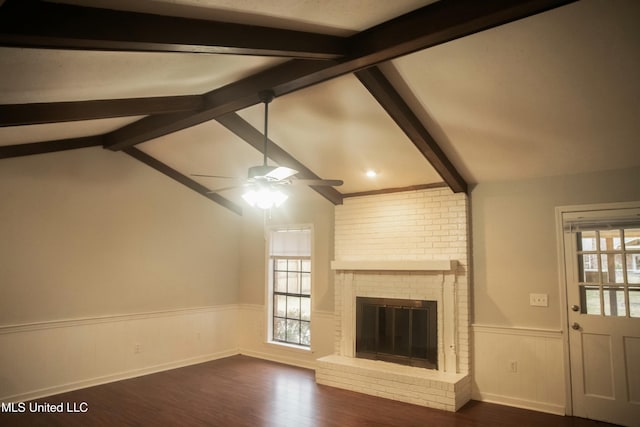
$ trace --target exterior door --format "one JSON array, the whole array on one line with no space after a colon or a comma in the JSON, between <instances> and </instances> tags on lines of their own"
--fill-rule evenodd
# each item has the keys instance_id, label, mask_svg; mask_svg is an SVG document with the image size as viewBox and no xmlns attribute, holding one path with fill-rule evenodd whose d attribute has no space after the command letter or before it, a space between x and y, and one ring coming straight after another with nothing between
<instances>
[{"instance_id":1,"label":"exterior door","mask_svg":"<svg viewBox=\"0 0 640 427\"><path fill-rule=\"evenodd\" d=\"M627 426L640 426L640 218L634 219L635 209L583 212L576 214L563 214L569 341L573 415L586 418L610 422Z\"/></svg>"}]
</instances>

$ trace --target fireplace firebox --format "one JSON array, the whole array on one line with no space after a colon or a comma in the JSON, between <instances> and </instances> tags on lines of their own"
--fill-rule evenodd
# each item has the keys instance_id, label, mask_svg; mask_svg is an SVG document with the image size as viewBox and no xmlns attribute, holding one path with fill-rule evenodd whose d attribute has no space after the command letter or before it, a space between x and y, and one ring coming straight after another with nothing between
<instances>
[{"instance_id":1,"label":"fireplace firebox","mask_svg":"<svg viewBox=\"0 0 640 427\"><path fill-rule=\"evenodd\" d=\"M412 366L434 369L438 369L437 330L437 301L380 298L356 297L356 357L369 359L380 360Z\"/></svg>"}]
</instances>

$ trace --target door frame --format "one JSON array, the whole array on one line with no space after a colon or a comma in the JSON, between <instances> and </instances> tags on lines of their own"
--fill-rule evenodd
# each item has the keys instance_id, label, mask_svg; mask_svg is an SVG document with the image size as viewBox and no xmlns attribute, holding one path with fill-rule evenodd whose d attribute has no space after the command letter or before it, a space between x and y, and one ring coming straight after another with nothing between
<instances>
[{"instance_id":1,"label":"door frame","mask_svg":"<svg viewBox=\"0 0 640 427\"><path fill-rule=\"evenodd\" d=\"M640 206L640 202L634 201L632 202L621 202L590 204L560 206L555 208L556 218L556 230L557 250L558 270L560 290L560 305L565 308L560 310L561 318L561 329L563 336L563 362L565 373L565 411L566 415L573 416L573 409L572 381L571 374L570 349L569 323L568 325L569 309L567 299L567 269L565 253L566 248L565 244L563 222L563 214L567 213L586 212L600 210L611 210L629 208L636 208Z\"/></svg>"}]
</instances>

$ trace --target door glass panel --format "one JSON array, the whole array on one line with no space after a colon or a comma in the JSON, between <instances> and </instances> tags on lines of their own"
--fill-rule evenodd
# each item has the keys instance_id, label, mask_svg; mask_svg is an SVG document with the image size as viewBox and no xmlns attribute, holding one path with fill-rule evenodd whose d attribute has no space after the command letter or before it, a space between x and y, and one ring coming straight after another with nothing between
<instances>
[{"instance_id":1,"label":"door glass panel","mask_svg":"<svg viewBox=\"0 0 640 427\"><path fill-rule=\"evenodd\" d=\"M640 260L640 228L614 229L591 231L584 231L576 233L577 241L578 278L581 312L587 314L622 317L640 317Z\"/></svg>"},{"instance_id":2,"label":"door glass panel","mask_svg":"<svg viewBox=\"0 0 640 427\"><path fill-rule=\"evenodd\" d=\"M631 317L640 318L640 287L629 287L629 297L630 315Z\"/></svg>"},{"instance_id":3,"label":"door glass panel","mask_svg":"<svg viewBox=\"0 0 640 427\"><path fill-rule=\"evenodd\" d=\"M626 255L626 263L627 271L628 283L633 284L640 284L640 253L632 253Z\"/></svg>"},{"instance_id":4,"label":"door glass panel","mask_svg":"<svg viewBox=\"0 0 640 427\"><path fill-rule=\"evenodd\" d=\"M585 231L577 233L578 251L597 251L596 242L596 231Z\"/></svg>"},{"instance_id":5,"label":"door glass panel","mask_svg":"<svg viewBox=\"0 0 640 427\"><path fill-rule=\"evenodd\" d=\"M599 273L598 268L598 259L596 254L584 254L578 256L579 260L579 281L584 283L585 282L599 283L600 281Z\"/></svg>"},{"instance_id":6,"label":"door glass panel","mask_svg":"<svg viewBox=\"0 0 640 427\"><path fill-rule=\"evenodd\" d=\"M602 275L602 279L603 283L624 283L624 275L622 261L622 254L602 254L601 257Z\"/></svg>"},{"instance_id":7,"label":"door glass panel","mask_svg":"<svg viewBox=\"0 0 640 427\"><path fill-rule=\"evenodd\" d=\"M636 251L640 250L640 227L635 229L625 229L624 234L625 250L630 251Z\"/></svg>"},{"instance_id":8,"label":"door glass panel","mask_svg":"<svg viewBox=\"0 0 640 427\"><path fill-rule=\"evenodd\" d=\"M600 251L622 251L622 243L620 230L604 230L600 232Z\"/></svg>"},{"instance_id":9,"label":"door glass panel","mask_svg":"<svg viewBox=\"0 0 640 427\"><path fill-rule=\"evenodd\" d=\"M600 295L599 286L589 286L581 285L580 288L581 308L581 312L585 314L590 314L597 315L601 314Z\"/></svg>"},{"instance_id":10,"label":"door glass panel","mask_svg":"<svg viewBox=\"0 0 640 427\"><path fill-rule=\"evenodd\" d=\"M603 290L604 310L605 316L626 316L625 300L624 296L624 292L623 288L619 287L614 287L604 286Z\"/></svg>"}]
</instances>

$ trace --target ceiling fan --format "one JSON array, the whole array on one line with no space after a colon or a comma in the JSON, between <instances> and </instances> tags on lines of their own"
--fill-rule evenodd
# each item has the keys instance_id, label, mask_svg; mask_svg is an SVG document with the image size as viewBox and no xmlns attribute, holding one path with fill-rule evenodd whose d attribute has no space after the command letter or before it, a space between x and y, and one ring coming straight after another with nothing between
<instances>
[{"instance_id":1,"label":"ceiling fan","mask_svg":"<svg viewBox=\"0 0 640 427\"><path fill-rule=\"evenodd\" d=\"M329 179L305 179L293 178L299 172L288 167L278 166L271 166L267 164L268 132L268 106L274 96L273 91L260 91L259 96L265 106L264 123L264 133L263 164L249 168L247 177L242 184L221 188L211 191L212 194L240 187L247 187L249 191L242 196L251 205L267 209L274 206L278 206L286 200L287 196L280 189L287 185L334 186L339 186L343 184L343 180ZM232 179L238 180L238 178L225 176L201 174L191 174L197 177Z\"/></svg>"}]
</instances>

